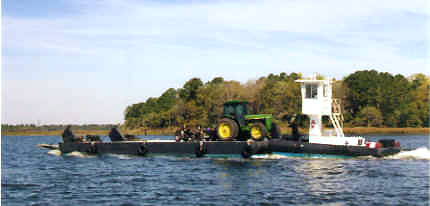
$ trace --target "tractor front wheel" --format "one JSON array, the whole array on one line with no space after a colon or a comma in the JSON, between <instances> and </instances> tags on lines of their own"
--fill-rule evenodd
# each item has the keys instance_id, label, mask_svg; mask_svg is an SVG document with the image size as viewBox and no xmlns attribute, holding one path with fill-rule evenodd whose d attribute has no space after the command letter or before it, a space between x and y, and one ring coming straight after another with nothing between
<instances>
[{"instance_id":1,"label":"tractor front wheel","mask_svg":"<svg viewBox=\"0 0 430 206\"><path fill-rule=\"evenodd\" d=\"M256 123L251 126L250 131L251 138L257 141L260 141L264 139L264 136L265 138L267 134L267 130L266 128L263 124L259 122L260 123Z\"/></svg>"},{"instance_id":2,"label":"tractor front wheel","mask_svg":"<svg viewBox=\"0 0 430 206\"><path fill-rule=\"evenodd\" d=\"M224 141L227 141L232 140L238 136L238 126L235 121L232 120L227 118L224 118L219 121L216 129L218 138Z\"/></svg>"}]
</instances>

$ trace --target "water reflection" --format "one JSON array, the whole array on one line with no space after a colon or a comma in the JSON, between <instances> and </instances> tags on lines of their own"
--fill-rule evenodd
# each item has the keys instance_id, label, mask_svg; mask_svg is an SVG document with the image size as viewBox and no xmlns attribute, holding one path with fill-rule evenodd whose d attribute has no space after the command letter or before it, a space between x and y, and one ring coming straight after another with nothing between
<instances>
[{"instance_id":1,"label":"water reflection","mask_svg":"<svg viewBox=\"0 0 430 206\"><path fill-rule=\"evenodd\" d=\"M267 161L259 161L239 159L237 160L222 160L218 159L213 161L217 167L215 174L217 178L218 183L228 190L234 190L238 189L243 190L249 190L254 191L258 188L265 187L271 187L273 182L261 182L262 177L267 176L267 168L270 168L272 164L275 164L275 162Z\"/></svg>"},{"instance_id":2,"label":"water reflection","mask_svg":"<svg viewBox=\"0 0 430 206\"><path fill-rule=\"evenodd\" d=\"M302 163L304 164L298 164L295 168L296 173L303 178L305 190L309 191L312 195L331 195L348 191L348 188L345 187L344 181L346 180L346 176L345 169L343 163L347 160L309 160Z\"/></svg>"}]
</instances>

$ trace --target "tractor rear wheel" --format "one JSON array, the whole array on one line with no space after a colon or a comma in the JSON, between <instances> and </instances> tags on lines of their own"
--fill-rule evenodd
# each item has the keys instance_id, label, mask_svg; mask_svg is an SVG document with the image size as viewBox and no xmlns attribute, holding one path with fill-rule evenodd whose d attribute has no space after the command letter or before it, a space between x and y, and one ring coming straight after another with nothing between
<instances>
[{"instance_id":1,"label":"tractor rear wheel","mask_svg":"<svg viewBox=\"0 0 430 206\"><path fill-rule=\"evenodd\" d=\"M219 121L216 128L218 138L224 141L227 141L232 140L238 136L239 130L238 126L236 122L230 119L226 118L224 118Z\"/></svg>"},{"instance_id":2,"label":"tractor rear wheel","mask_svg":"<svg viewBox=\"0 0 430 206\"><path fill-rule=\"evenodd\" d=\"M265 138L267 134L267 130L266 128L262 123L258 122L258 123L253 124L250 129L250 132L251 138L257 141L260 141L264 139L264 136Z\"/></svg>"}]
</instances>

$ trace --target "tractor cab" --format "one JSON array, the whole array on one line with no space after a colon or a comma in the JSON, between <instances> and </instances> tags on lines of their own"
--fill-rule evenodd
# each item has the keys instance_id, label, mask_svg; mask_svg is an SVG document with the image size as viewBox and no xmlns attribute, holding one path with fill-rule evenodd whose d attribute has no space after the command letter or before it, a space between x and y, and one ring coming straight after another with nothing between
<instances>
[{"instance_id":1,"label":"tractor cab","mask_svg":"<svg viewBox=\"0 0 430 206\"><path fill-rule=\"evenodd\" d=\"M245 116L248 115L248 102L244 101L240 101L234 100L235 101L231 101L224 103L224 108L223 117L226 118L235 119L240 126L245 125Z\"/></svg>"}]
</instances>

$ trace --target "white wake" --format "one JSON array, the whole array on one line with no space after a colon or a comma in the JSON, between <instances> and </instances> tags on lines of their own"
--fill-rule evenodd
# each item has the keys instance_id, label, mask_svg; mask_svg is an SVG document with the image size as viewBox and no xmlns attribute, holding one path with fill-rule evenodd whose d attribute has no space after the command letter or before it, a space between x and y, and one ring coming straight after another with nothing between
<instances>
[{"instance_id":1,"label":"white wake","mask_svg":"<svg viewBox=\"0 0 430 206\"><path fill-rule=\"evenodd\" d=\"M118 154L108 154L107 156L113 157L115 158L127 160L129 159L133 159L134 157L132 155Z\"/></svg>"},{"instance_id":2,"label":"white wake","mask_svg":"<svg viewBox=\"0 0 430 206\"><path fill-rule=\"evenodd\" d=\"M277 154L262 154L258 155L252 155L251 158L256 159L280 159L289 158L288 156Z\"/></svg>"},{"instance_id":3,"label":"white wake","mask_svg":"<svg viewBox=\"0 0 430 206\"><path fill-rule=\"evenodd\" d=\"M60 150L55 149L53 150L49 150L48 153L52 155L58 156L62 156L60 155L62 154Z\"/></svg>"},{"instance_id":4,"label":"white wake","mask_svg":"<svg viewBox=\"0 0 430 206\"><path fill-rule=\"evenodd\" d=\"M83 153L75 151L74 152L66 153L63 155L69 156L85 158L92 157L96 157L93 155L88 155L87 153ZM49 150L48 153L49 154L57 156L60 156L64 154L59 150L57 149L52 149L54 150Z\"/></svg>"},{"instance_id":5,"label":"white wake","mask_svg":"<svg viewBox=\"0 0 430 206\"><path fill-rule=\"evenodd\" d=\"M76 151L68 153L65 155L70 156L84 158L92 158L97 156L95 155L89 155L89 154Z\"/></svg>"},{"instance_id":6,"label":"white wake","mask_svg":"<svg viewBox=\"0 0 430 206\"><path fill-rule=\"evenodd\" d=\"M407 151L403 151L399 153L392 156L385 157L385 159L395 159L420 160L418 159L426 160L430 160L430 151L429 149L425 147L421 147L414 150Z\"/></svg>"}]
</instances>

